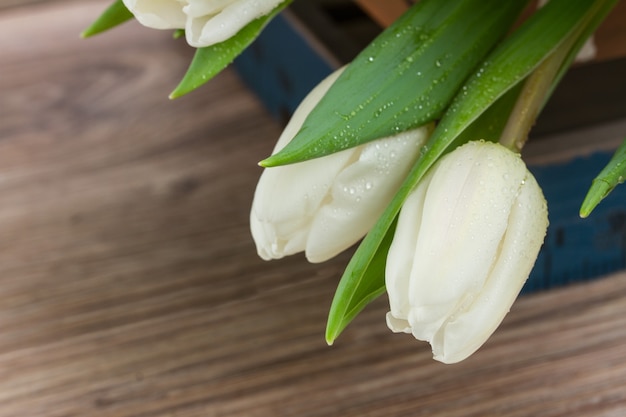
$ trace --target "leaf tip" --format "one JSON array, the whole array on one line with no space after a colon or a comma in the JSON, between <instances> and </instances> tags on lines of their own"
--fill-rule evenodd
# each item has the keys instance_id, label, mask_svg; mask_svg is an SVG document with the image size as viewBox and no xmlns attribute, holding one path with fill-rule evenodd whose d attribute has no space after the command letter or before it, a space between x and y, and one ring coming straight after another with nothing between
<instances>
[{"instance_id":1,"label":"leaf tip","mask_svg":"<svg viewBox=\"0 0 626 417\"><path fill-rule=\"evenodd\" d=\"M258 164L260 167L267 168L274 167L278 165L275 160L274 156L273 155L271 156L258 162Z\"/></svg>"},{"instance_id":2,"label":"leaf tip","mask_svg":"<svg viewBox=\"0 0 626 417\"><path fill-rule=\"evenodd\" d=\"M265 168L281 166L303 162L304 162L312 158L303 157L296 152L285 152L284 147L282 150L266 158L259 162L259 165Z\"/></svg>"},{"instance_id":3,"label":"leaf tip","mask_svg":"<svg viewBox=\"0 0 626 417\"><path fill-rule=\"evenodd\" d=\"M83 39L91 37L99 33L95 24L92 24L92 25L83 30L79 35L80 38Z\"/></svg>"},{"instance_id":4,"label":"leaf tip","mask_svg":"<svg viewBox=\"0 0 626 417\"><path fill-rule=\"evenodd\" d=\"M173 91L168 95L168 98L172 100L175 99L179 98L187 94L192 91L195 87L190 88L186 84L184 78L179 84L179 85L175 87Z\"/></svg>"},{"instance_id":5,"label":"leaf tip","mask_svg":"<svg viewBox=\"0 0 626 417\"><path fill-rule=\"evenodd\" d=\"M579 212L579 216L584 219L588 217L591 213L605 197L609 194L612 189L611 185L605 181L601 180L595 179L592 184L581 205Z\"/></svg>"},{"instance_id":6,"label":"leaf tip","mask_svg":"<svg viewBox=\"0 0 626 417\"><path fill-rule=\"evenodd\" d=\"M326 342L328 346L333 346L335 340L337 335L329 329L327 329L325 337Z\"/></svg>"}]
</instances>

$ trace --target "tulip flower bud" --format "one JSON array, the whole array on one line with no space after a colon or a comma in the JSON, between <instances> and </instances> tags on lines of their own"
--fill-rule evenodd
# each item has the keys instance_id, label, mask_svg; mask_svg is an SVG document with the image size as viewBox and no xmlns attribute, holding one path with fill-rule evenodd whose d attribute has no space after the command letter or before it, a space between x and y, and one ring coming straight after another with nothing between
<instances>
[{"instance_id":1,"label":"tulip flower bud","mask_svg":"<svg viewBox=\"0 0 626 417\"><path fill-rule=\"evenodd\" d=\"M260 257L266 260L279 258L303 251L310 262L322 262L345 250L365 235L385 209L420 153L421 148L430 132L430 127L422 127L417 129L348 149L323 157L295 164L265 169L257 186L250 216L251 230ZM278 152L295 136L305 119L340 74L339 69L323 81L305 98L296 111L278 141L273 153Z\"/></svg>"},{"instance_id":2,"label":"tulip flower bud","mask_svg":"<svg viewBox=\"0 0 626 417\"><path fill-rule=\"evenodd\" d=\"M217 1L195 0L123 0L124 4L139 22L145 26L157 29L185 29L185 35L188 43L194 47L206 47L229 39L250 22L255 19L268 14L283 1L281 0L223 0Z\"/></svg>"},{"instance_id":3,"label":"tulip flower bud","mask_svg":"<svg viewBox=\"0 0 626 417\"><path fill-rule=\"evenodd\" d=\"M386 284L390 305L387 321L389 328L395 332L412 333L417 339L430 342L435 359L445 363L455 363L468 357L484 343L504 318L529 275L544 239L548 223L546 203L540 187L519 156L499 144L478 141L465 144L439 160L409 196L401 210L396 231L387 259Z\"/></svg>"}]
</instances>

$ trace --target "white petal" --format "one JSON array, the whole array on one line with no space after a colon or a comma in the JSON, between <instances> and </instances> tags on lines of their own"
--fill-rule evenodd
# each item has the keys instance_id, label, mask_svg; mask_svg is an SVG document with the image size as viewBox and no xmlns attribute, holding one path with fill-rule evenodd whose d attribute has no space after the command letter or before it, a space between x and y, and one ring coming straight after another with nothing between
<instances>
[{"instance_id":1,"label":"white petal","mask_svg":"<svg viewBox=\"0 0 626 417\"><path fill-rule=\"evenodd\" d=\"M314 214L326 196L331 183L353 154L355 150L346 150L321 159L316 159L297 164L264 169L256 189L250 216L251 231L260 257L264 259L275 259L305 250L309 226ZM290 142L302 125L306 117L327 91L344 69L340 69L331 74L313 89L302 102L281 135L274 149L275 154Z\"/></svg>"},{"instance_id":2,"label":"white petal","mask_svg":"<svg viewBox=\"0 0 626 417\"><path fill-rule=\"evenodd\" d=\"M232 37L251 21L265 15L269 14L282 0L234 0L220 11L216 14L208 14L201 16L196 16L199 11L195 8L188 8L190 15L188 18L186 26L186 37L187 41L191 46L198 47L203 47L222 42Z\"/></svg>"},{"instance_id":3,"label":"white petal","mask_svg":"<svg viewBox=\"0 0 626 417\"><path fill-rule=\"evenodd\" d=\"M456 312L432 343L435 358L445 363L454 363L465 359L479 348L489 337L501 322L519 293L530 273L542 244L548 224L546 203L540 188L529 172L512 209L508 226L497 261L484 286L473 302L465 307L465 311Z\"/></svg>"},{"instance_id":4,"label":"white petal","mask_svg":"<svg viewBox=\"0 0 626 417\"><path fill-rule=\"evenodd\" d=\"M128 9L142 25L152 28L159 29L176 29L185 27L186 17L182 9L185 2L174 0L123 0L124 4Z\"/></svg>"},{"instance_id":5,"label":"white petal","mask_svg":"<svg viewBox=\"0 0 626 417\"><path fill-rule=\"evenodd\" d=\"M386 322L389 329L396 333L411 333L411 329L410 325L406 319L398 318L398 316L393 315L390 310L386 315Z\"/></svg>"},{"instance_id":6,"label":"white petal","mask_svg":"<svg viewBox=\"0 0 626 417\"><path fill-rule=\"evenodd\" d=\"M430 131L430 125L320 158L296 164L266 169L259 180L251 212L251 230L260 256L264 259L277 258L304 250L310 262L322 262L336 255L350 246L365 235L385 209L417 157ZM341 69L319 84L300 105L278 141L274 153L283 148L297 133L309 113L340 74Z\"/></svg>"},{"instance_id":7,"label":"white petal","mask_svg":"<svg viewBox=\"0 0 626 417\"><path fill-rule=\"evenodd\" d=\"M220 12L229 5L233 3L233 0L187 0L189 4L185 6L183 10L187 16L194 18L214 15Z\"/></svg>"},{"instance_id":8,"label":"white petal","mask_svg":"<svg viewBox=\"0 0 626 417\"><path fill-rule=\"evenodd\" d=\"M477 142L470 142L447 155L439 162L425 198L424 212L418 238L410 281L409 300L413 308L409 318L416 338L430 341L446 319L467 294L480 291L498 254L499 246L506 229L511 206L526 174L525 165L516 155L496 144Z\"/></svg>"},{"instance_id":9,"label":"white petal","mask_svg":"<svg viewBox=\"0 0 626 417\"><path fill-rule=\"evenodd\" d=\"M481 142L470 142L442 158L431 170L407 200L400 214L397 229L387 258L386 281L391 311L387 315L387 325L394 331L411 332L416 338L431 342L435 359L449 364L465 359L483 344L503 319L529 275L545 236L548 221L546 204L540 188L518 155L496 144Z\"/></svg>"},{"instance_id":10,"label":"white petal","mask_svg":"<svg viewBox=\"0 0 626 417\"><path fill-rule=\"evenodd\" d=\"M277 258L305 250L306 237L315 213L326 197L332 181L345 165L354 151L347 150L321 159L312 160L297 164L266 169L262 174L256 189L251 214L251 228L260 256L265 259Z\"/></svg>"},{"instance_id":11,"label":"white petal","mask_svg":"<svg viewBox=\"0 0 626 417\"><path fill-rule=\"evenodd\" d=\"M351 246L369 231L381 215L391 200L417 158L421 147L428 136L429 128L424 127L362 145L356 148L358 159L343 169L334 180L329 197L315 215L306 248L307 259L311 262L323 262Z\"/></svg>"},{"instance_id":12,"label":"white petal","mask_svg":"<svg viewBox=\"0 0 626 417\"><path fill-rule=\"evenodd\" d=\"M418 186L406 199L399 216L398 223L401 227L397 227L388 253L385 273L386 289L391 307L387 317L387 324L393 332L410 332L410 327L407 320L410 312L409 296L408 291L415 251L422 221L424 198L432 177L432 169L422 180Z\"/></svg>"}]
</instances>

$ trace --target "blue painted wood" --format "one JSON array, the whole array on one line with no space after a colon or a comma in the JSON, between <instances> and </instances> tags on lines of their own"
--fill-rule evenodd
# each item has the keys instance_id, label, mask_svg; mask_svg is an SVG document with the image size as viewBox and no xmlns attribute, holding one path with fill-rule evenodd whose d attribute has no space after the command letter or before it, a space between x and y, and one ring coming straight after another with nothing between
<instances>
[{"instance_id":1,"label":"blue painted wood","mask_svg":"<svg viewBox=\"0 0 626 417\"><path fill-rule=\"evenodd\" d=\"M555 287L598 277L626 268L626 190L619 187L602 202L587 219L581 219L577 213L587 190L593 179L609 160L611 156L611 152L599 152L558 164L529 167L541 186L548 202L550 224L547 236L538 259L525 288L526 292Z\"/></svg>"},{"instance_id":2,"label":"blue painted wood","mask_svg":"<svg viewBox=\"0 0 626 417\"><path fill-rule=\"evenodd\" d=\"M241 55L235 60L234 65L244 81L263 101L268 110L276 117L286 122L306 94L334 69L331 64L314 51L310 43L301 32L295 28L282 13L270 22L256 41Z\"/></svg>"}]
</instances>

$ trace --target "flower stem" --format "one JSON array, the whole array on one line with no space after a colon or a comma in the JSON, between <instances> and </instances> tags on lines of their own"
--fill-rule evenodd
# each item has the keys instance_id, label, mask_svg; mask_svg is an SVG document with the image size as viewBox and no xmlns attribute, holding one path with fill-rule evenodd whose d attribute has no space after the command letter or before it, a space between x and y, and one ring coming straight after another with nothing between
<instances>
[{"instance_id":1,"label":"flower stem","mask_svg":"<svg viewBox=\"0 0 626 417\"><path fill-rule=\"evenodd\" d=\"M540 112L568 67L586 40L607 16L618 0L597 0L579 24L563 41L527 78L516 102L499 141L504 146L516 152L520 152L527 140L529 132Z\"/></svg>"},{"instance_id":2,"label":"flower stem","mask_svg":"<svg viewBox=\"0 0 626 417\"><path fill-rule=\"evenodd\" d=\"M504 146L519 154L528 139L528 135L547 99L553 90L553 84L565 60L580 34L581 30L576 30L547 58L533 71L526 80L501 136L499 142Z\"/></svg>"}]
</instances>

